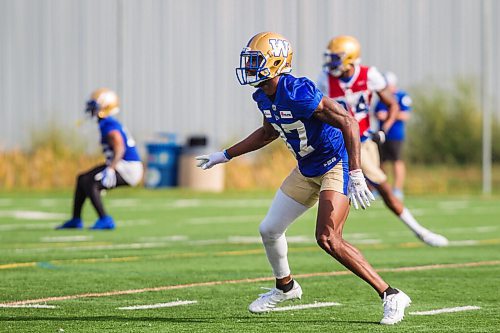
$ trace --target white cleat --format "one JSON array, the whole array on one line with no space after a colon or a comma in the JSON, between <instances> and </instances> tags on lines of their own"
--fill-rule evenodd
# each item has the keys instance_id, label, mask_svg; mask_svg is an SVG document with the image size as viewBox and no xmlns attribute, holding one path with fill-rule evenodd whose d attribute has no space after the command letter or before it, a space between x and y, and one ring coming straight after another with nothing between
<instances>
[{"instance_id":1,"label":"white cleat","mask_svg":"<svg viewBox=\"0 0 500 333\"><path fill-rule=\"evenodd\" d=\"M445 247L449 245L449 242L447 238L441 235L428 231L417 235L418 238L428 245L435 247Z\"/></svg>"},{"instance_id":2,"label":"white cleat","mask_svg":"<svg viewBox=\"0 0 500 333\"><path fill-rule=\"evenodd\" d=\"M410 306L411 300L405 293L398 289L398 293L387 296L384 296L383 304L384 310L384 315L379 324L386 325L393 325L401 321L404 317L404 312L406 307Z\"/></svg>"},{"instance_id":3,"label":"white cleat","mask_svg":"<svg viewBox=\"0 0 500 333\"><path fill-rule=\"evenodd\" d=\"M301 299L302 294L302 290L298 282L294 280L294 284L292 289L285 293L282 290L275 288L270 289L270 291L263 294L260 294L258 299L251 303L248 308L251 313L259 313L268 312L275 308L277 304L288 300Z\"/></svg>"}]
</instances>

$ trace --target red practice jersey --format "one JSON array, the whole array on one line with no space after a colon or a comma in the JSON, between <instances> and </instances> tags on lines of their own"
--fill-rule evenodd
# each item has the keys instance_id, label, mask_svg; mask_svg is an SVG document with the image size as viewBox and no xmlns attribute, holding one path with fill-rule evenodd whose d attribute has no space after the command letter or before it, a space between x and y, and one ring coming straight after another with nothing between
<instances>
[{"instance_id":1,"label":"red practice jersey","mask_svg":"<svg viewBox=\"0 0 500 333\"><path fill-rule=\"evenodd\" d=\"M318 88L326 95L333 99L340 104L353 115L358 122L360 129L361 141L366 140L370 129L370 118L369 114L373 93L381 90L386 87L386 82L383 76L375 67L371 67L356 65L354 75L348 81L344 81L337 78L326 72L322 73L317 83Z\"/></svg>"}]
</instances>

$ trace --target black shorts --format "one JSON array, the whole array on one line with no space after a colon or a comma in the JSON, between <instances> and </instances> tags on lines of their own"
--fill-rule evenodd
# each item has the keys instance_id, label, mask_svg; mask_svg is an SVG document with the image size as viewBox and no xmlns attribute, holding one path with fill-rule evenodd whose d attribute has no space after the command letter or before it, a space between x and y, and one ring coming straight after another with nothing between
<instances>
[{"instance_id":1,"label":"black shorts","mask_svg":"<svg viewBox=\"0 0 500 333\"><path fill-rule=\"evenodd\" d=\"M380 150L380 154L381 160L382 162L387 161L394 161L401 160L402 158L402 148L404 141L400 140L388 140L381 145Z\"/></svg>"}]
</instances>

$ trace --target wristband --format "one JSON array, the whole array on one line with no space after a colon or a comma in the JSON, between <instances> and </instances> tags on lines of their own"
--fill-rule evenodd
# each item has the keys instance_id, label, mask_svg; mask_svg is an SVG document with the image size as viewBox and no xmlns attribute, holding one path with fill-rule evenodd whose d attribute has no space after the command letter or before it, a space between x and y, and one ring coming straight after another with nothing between
<instances>
[{"instance_id":1,"label":"wristband","mask_svg":"<svg viewBox=\"0 0 500 333\"><path fill-rule=\"evenodd\" d=\"M233 159L232 158L228 153L226 149L222 151L224 152L223 153L225 157L229 160Z\"/></svg>"},{"instance_id":2,"label":"wristband","mask_svg":"<svg viewBox=\"0 0 500 333\"><path fill-rule=\"evenodd\" d=\"M351 170L350 169L349 174L351 177L352 175L362 173L362 169L353 169L355 170Z\"/></svg>"}]
</instances>

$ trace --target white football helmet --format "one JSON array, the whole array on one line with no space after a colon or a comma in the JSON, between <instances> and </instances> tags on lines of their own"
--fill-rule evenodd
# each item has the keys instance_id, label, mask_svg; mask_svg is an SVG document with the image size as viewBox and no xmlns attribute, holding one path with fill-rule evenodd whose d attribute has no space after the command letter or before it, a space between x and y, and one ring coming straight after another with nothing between
<instances>
[{"instance_id":1,"label":"white football helmet","mask_svg":"<svg viewBox=\"0 0 500 333\"><path fill-rule=\"evenodd\" d=\"M107 88L101 88L96 90L92 93L91 97L87 102L86 112L87 112L93 117L97 117L101 119L111 116L116 115L119 111L119 100L117 94L113 91Z\"/></svg>"}]
</instances>

